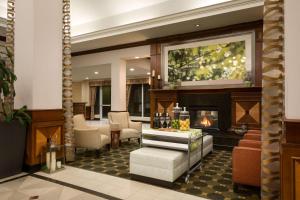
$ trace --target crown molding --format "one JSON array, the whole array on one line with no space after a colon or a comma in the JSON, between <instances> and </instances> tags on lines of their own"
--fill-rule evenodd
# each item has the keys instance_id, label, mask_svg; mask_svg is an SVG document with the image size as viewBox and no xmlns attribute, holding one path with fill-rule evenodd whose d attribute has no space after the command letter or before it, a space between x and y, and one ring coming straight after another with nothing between
<instances>
[{"instance_id":1,"label":"crown molding","mask_svg":"<svg viewBox=\"0 0 300 200\"><path fill-rule=\"evenodd\" d=\"M235 0L227 2L211 6L199 8L183 12L161 17L143 21L115 27L101 30L89 33L79 35L75 36L72 36L72 43L78 43L101 38L113 36L126 33L157 27L170 24L191 20L201 18L207 17L220 14L236 11L250 8L262 6L264 5L264 0Z\"/></svg>"}]
</instances>

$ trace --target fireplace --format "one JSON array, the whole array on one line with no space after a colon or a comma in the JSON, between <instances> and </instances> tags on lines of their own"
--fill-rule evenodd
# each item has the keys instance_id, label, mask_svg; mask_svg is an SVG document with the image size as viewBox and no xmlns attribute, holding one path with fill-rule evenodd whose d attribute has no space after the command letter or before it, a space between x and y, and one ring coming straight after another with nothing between
<instances>
[{"instance_id":1,"label":"fireplace","mask_svg":"<svg viewBox=\"0 0 300 200\"><path fill-rule=\"evenodd\" d=\"M216 110L200 110L196 112L196 119L192 121L194 122L193 127L197 128L206 129L214 129L218 130L219 129L218 122L218 111Z\"/></svg>"},{"instance_id":2,"label":"fireplace","mask_svg":"<svg viewBox=\"0 0 300 200\"><path fill-rule=\"evenodd\" d=\"M190 113L191 123L191 128L200 128L208 132L212 132L227 131L231 126L231 101L229 93L218 93L216 94L185 94L179 97L179 102L181 106L186 106Z\"/></svg>"}]
</instances>

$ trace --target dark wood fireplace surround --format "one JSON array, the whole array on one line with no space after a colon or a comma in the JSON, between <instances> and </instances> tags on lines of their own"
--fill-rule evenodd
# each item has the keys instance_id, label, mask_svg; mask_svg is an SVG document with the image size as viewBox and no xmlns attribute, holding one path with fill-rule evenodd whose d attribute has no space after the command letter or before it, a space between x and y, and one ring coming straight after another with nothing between
<instances>
[{"instance_id":1,"label":"dark wood fireplace surround","mask_svg":"<svg viewBox=\"0 0 300 200\"><path fill-rule=\"evenodd\" d=\"M175 90L153 89L150 91L151 113L153 117L155 112L162 112L167 111L171 117L173 116L172 109L177 102L182 106L186 106L188 109L194 106L201 105L210 106L220 107L222 110L219 117L219 123L221 123L220 130L210 131L208 132L214 136L214 144L217 146L222 146L231 147L235 146L241 137L229 129L238 128L245 124L250 129L261 129L261 87L246 87L244 88L227 88L205 89L181 89ZM224 101L222 105L214 102L218 102ZM209 99L204 101L206 95ZM213 102L207 105L207 101ZM217 98L214 100L211 98ZM189 101L185 100L189 98ZM151 125L153 124L151 119Z\"/></svg>"}]
</instances>

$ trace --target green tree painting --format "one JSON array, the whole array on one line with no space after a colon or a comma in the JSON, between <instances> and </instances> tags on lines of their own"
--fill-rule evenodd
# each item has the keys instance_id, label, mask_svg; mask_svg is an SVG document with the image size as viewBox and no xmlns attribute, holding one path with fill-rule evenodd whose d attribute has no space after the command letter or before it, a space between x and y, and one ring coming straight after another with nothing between
<instances>
[{"instance_id":1,"label":"green tree painting","mask_svg":"<svg viewBox=\"0 0 300 200\"><path fill-rule=\"evenodd\" d=\"M188 81L215 80L233 80L235 79L244 80L247 74L246 67L245 41L239 41L235 42L232 42L214 45L203 46L192 48L187 48L172 50L168 51L168 82L174 82L178 80L184 81Z\"/></svg>"}]
</instances>

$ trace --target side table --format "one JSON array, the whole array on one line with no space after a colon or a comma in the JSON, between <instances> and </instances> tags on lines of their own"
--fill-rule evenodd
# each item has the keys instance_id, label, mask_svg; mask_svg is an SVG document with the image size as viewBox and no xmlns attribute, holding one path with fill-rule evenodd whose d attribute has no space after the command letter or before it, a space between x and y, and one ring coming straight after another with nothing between
<instances>
[{"instance_id":1,"label":"side table","mask_svg":"<svg viewBox=\"0 0 300 200\"><path fill-rule=\"evenodd\" d=\"M119 147L120 141L119 142L120 138L120 130L112 130L111 133L111 148L115 149Z\"/></svg>"}]
</instances>

